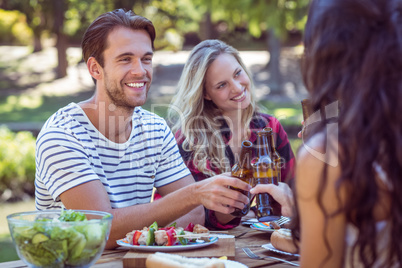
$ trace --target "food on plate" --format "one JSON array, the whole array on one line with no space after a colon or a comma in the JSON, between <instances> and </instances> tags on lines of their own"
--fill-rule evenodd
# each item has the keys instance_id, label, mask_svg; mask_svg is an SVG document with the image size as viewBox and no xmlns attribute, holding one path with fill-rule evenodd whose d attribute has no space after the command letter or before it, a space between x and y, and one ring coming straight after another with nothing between
<instances>
[{"instance_id":1,"label":"food on plate","mask_svg":"<svg viewBox=\"0 0 402 268\"><path fill-rule=\"evenodd\" d=\"M224 268L225 266L224 261L214 258L190 258L178 255L157 252L148 256L146 260L146 267L149 268Z\"/></svg>"},{"instance_id":2,"label":"food on plate","mask_svg":"<svg viewBox=\"0 0 402 268\"><path fill-rule=\"evenodd\" d=\"M162 246L187 245L189 241L195 240L200 237L199 233L209 235L209 230L203 226L198 224L195 225L191 223L185 228L180 227L176 227L175 223L167 227L159 228L157 222L155 222L148 227L145 227L141 230L134 230L126 234L126 240L130 245ZM208 237L207 240L203 239L208 242Z\"/></svg>"},{"instance_id":3,"label":"food on plate","mask_svg":"<svg viewBox=\"0 0 402 268\"><path fill-rule=\"evenodd\" d=\"M209 230L205 227L199 224L196 224L193 229L193 233L197 234L202 233L209 233Z\"/></svg>"},{"instance_id":4,"label":"food on plate","mask_svg":"<svg viewBox=\"0 0 402 268\"><path fill-rule=\"evenodd\" d=\"M298 252L298 249L293 240L290 229L280 228L282 229L275 230L272 234L270 239L272 246L279 250L285 251L286 252L293 253L293 254Z\"/></svg>"},{"instance_id":5,"label":"food on plate","mask_svg":"<svg viewBox=\"0 0 402 268\"><path fill-rule=\"evenodd\" d=\"M270 222L269 224L271 228L277 230L275 229L280 229L281 228L278 223L277 223L274 221Z\"/></svg>"}]
</instances>

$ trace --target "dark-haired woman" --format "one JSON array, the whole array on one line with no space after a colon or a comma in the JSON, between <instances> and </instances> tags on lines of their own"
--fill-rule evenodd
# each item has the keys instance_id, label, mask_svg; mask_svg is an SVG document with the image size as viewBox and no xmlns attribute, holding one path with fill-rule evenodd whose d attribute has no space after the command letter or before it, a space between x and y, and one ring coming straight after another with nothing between
<instances>
[{"instance_id":1,"label":"dark-haired woman","mask_svg":"<svg viewBox=\"0 0 402 268\"><path fill-rule=\"evenodd\" d=\"M300 238L301 267L402 267L402 193L402 107L402 0L314 0L311 4L305 35L305 54L302 67L305 83L310 93L314 109L321 117L320 121L312 125L315 134L299 150L295 184L296 218L293 234ZM263 187L252 189L253 193L264 191Z\"/></svg>"}]
</instances>

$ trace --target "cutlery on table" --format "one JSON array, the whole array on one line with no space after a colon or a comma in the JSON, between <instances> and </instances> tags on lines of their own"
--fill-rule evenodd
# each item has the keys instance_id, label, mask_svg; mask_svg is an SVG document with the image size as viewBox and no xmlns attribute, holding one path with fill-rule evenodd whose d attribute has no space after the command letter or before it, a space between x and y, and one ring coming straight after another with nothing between
<instances>
[{"instance_id":1,"label":"cutlery on table","mask_svg":"<svg viewBox=\"0 0 402 268\"><path fill-rule=\"evenodd\" d=\"M280 226L290 221L290 218L282 216L281 218L276 221L272 221L274 222L278 225ZM259 221L256 219L251 219L241 222L244 224L250 224L250 225L254 223L258 223Z\"/></svg>"},{"instance_id":2,"label":"cutlery on table","mask_svg":"<svg viewBox=\"0 0 402 268\"><path fill-rule=\"evenodd\" d=\"M272 259L279 261L295 266L300 266L299 264L289 261L280 258L269 256L259 256L257 255L248 248L242 248L244 252L245 252L247 256L253 259L257 259L262 260L267 258Z\"/></svg>"}]
</instances>

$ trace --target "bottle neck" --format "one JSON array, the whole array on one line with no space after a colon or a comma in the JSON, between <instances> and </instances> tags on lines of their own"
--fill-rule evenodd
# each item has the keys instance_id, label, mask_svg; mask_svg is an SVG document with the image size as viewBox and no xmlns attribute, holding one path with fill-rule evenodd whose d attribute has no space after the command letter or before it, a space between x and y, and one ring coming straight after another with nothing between
<instances>
[{"instance_id":1,"label":"bottle neck","mask_svg":"<svg viewBox=\"0 0 402 268\"><path fill-rule=\"evenodd\" d=\"M250 169L252 168L251 164L252 154L252 146L251 142L249 142L250 144L243 142L242 145L239 158L238 164L240 168L245 169Z\"/></svg>"},{"instance_id":2,"label":"bottle neck","mask_svg":"<svg viewBox=\"0 0 402 268\"><path fill-rule=\"evenodd\" d=\"M258 133L262 135L258 135L257 140L257 158L259 159L258 163L259 162L263 160L265 162L271 162L271 157L269 144L268 139L268 137L266 133Z\"/></svg>"}]
</instances>

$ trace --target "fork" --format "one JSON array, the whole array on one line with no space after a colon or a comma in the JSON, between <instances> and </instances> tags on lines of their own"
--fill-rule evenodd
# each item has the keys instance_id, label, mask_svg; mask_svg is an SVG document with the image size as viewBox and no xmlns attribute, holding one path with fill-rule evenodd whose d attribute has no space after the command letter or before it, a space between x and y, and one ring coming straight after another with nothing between
<instances>
[{"instance_id":1,"label":"fork","mask_svg":"<svg viewBox=\"0 0 402 268\"><path fill-rule=\"evenodd\" d=\"M275 222L279 225L282 225L290 221L290 218L286 217L283 217L283 216L278 220Z\"/></svg>"},{"instance_id":2,"label":"fork","mask_svg":"<svg viewBox=\"0 0 402 268\"><path fill-rule=\"evenodd\" d=\"M300 266L299 264L282 259L270 256L266 256L262 257L257 255L248 248L242 248L242 249L246 254L249 257L253 259L257 259L262 260L268 258L272 259L286 263L287 263L294 266Z\"/></svg>"}]
</instances>

